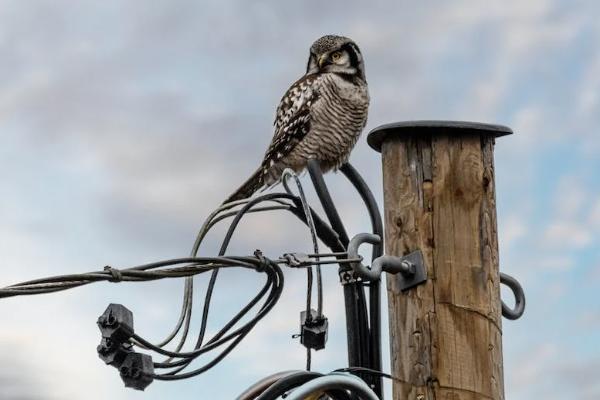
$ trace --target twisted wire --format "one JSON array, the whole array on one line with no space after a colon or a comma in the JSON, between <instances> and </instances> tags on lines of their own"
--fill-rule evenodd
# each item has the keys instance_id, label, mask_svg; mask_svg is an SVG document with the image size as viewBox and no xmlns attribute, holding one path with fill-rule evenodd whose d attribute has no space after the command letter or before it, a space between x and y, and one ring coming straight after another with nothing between
<instances>
[{"instance_id":1,"label":"twisted wire","mask_svg":"<svg viewBox=\"0 0 600 400\"><path fill-rule=\"evenodd\" d=\"M102 281L115 283L149 281L170 278L185 278L181 309L174 327L166 337L158 343L153 343L135 333L129 342L139 347L162 355L167 358L154 364L155 368L169 370L168 372L153 374L154 379L168 380L183 379L200 374L215 365L237 346L251 330L272 308L278 300L283 290L283 274L279 265L285 265L296 268L306 268L308 272L316 265L318 290L318 315L322 315L322 294L321 265L334 265L359 261L348 257L346 253L337 249L343 249L330 227L321 220L308 204L298 178L294 176L299 192L299 197L290 193L271 193L222 205L210 214L198 232L189 257L165 260L123 269L107 266L101 270L80 274L73 274L33 280L13 285L0 289L0 298L56 292ZM237 226L245 214L272 211L276 210L291 211L310 228L314 254L302 254L302 261L292 265L289 258L284 256L277 259L270 259L260 254L253 256L224 256L227 248ZM221 268L235 268L254 269L266 275L267 279L261 290L218 332L203 345L212 294L218 273ZM193 306L193 276L211 271L211 277L205 298L200 331L193 349L182 351L188 338ZM197 257L199 249L205 237L216 224L233 217L221 246L218 257ZM194 371L183 372L197 357L228 344L214 359ZM317 229L320 236L335 252L319 254L317 239ZM244 317L258 306L256 314L240 326L235 328ZM165 349L177 336L181 335L173 350ZM310 369L310 353L307 358Z\"/></svg>"}]
</instances>

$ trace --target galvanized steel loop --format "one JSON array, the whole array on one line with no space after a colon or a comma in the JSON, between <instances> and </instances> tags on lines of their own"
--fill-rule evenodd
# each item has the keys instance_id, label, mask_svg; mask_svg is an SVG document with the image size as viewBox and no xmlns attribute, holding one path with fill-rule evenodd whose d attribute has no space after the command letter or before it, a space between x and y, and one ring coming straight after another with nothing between
<instances>
[{"instance_id":1,"label":"galvanized steel loop","mask_svg":"<svg viewBox=\"0 0 600 400\"><path fill-rule=\"evenodd\" d=\"M506 318L510 320L514 320L519 319L523 315L525 308L526 301L524 291L522 287L518 281L513 277L509 275L504 273L500 273L500 282L505 285L509 287L512 291L515 298L515 307L511 308L502 301L502 315Z\"/></svg>"},{"instance_id":2,"label":"galvanized steel loop","mask_svg":"<svg viewBox=\"0 0 600 400\"><path fill-rule=\"evenodd\" d=\"M379 235L367 233L361 233L354 236L350 241L348 245L348 254L349 258L355 258L359 257L358 252L358 248L364 243L374 244L375 245L380 243L381 239ZM378 280L381 274L381 264L376 263L376 259L370 269L359 262L349 264L354 272L363 278L371 281Z\"/></svg>"}]
</instances>

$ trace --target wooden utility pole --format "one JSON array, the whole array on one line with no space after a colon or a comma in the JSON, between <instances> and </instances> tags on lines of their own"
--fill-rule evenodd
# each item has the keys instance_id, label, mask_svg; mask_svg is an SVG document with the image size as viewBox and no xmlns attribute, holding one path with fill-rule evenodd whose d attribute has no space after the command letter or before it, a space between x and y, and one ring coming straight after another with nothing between
<instances>
[{"instance_id":1,"label":"wooden utility pole","mask_svg":"<svg viewBox=\"0 0 600 400\"><path fill-rule=\"evenodd\" d=\"M439 121L418 121L390 124L377 128L369 134L368 143L382 153L383 169L385 221L385 252L389 255L402 256L416 250L422 250L428 274L428 282L405 292L399 290L396 275L387 275L389 309L392 373L402 381L393 383L393 400L455 400L504 399L501 329L501 308L497 237L493 150L495 137L513 133L510 129L502 126L474 123Z\"/></svg>"}]
</instances>

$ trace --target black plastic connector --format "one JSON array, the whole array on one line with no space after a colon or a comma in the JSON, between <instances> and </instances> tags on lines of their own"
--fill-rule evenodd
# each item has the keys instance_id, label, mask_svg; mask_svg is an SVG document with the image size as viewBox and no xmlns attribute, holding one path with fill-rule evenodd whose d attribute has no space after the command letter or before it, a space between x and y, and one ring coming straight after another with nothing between
<instances>
[{"instance_id":1,"label":"black plastic connector","mask_svg":"<svg viewBox=\"0 0 600 400\"><path fill-rule=\"evenodd\" d=\"M101 342L97 347L97 351L100 359L109 365L120 368L128 354L133 353L132 346L128 341L134 333L132 312L122 305L118 304L110 304L102 315L98 318L97 323L100 329L102 337Z\"/></svg>"},{"instance_id":2,"label":"black plastic connector","mask_svg":"<svg viewBox=\"0 0 600 400\"><path fill-rule=\"evenodd\" d=\"M119 368L120 375L126 387L127 387L142 391L152 383L154 371L152 356L142 353L133 352L128 354Z\"/></svg>"},{"instance_id":3,"label":"black plastic connector","mask_svg":"<svg viewBox=\"0 0 600 400\"><path fill-rule=\"evenodd\" d=\"M328 320L324 315L318 316L317 312L312 308L308 317L306 311L302 311L300 315L300 338L301 344L310 349L319 350L325 348L328 336Z\"/></svg>"},{"instance_id":4,"label":"black plastic connector","mask_svg":"<svg viewBox=\"0 0 600 400\"><path fill-rule=\"evenodd\" d=\"M119 368L128 354L133 352L131 344L126 342L124 343L116 342L109 338L102 338L100 345L97 346L97 351L100 358L103 361L108 365L115 366L113 367Z\"/></svg>"},{"instance_id":5,"label":"black plastic connector","mask_svg":"<svg viewBox=\"0 0 600 400\"><path fill-rule=\"evenodd\" d=\"M102 337L110 339L114 342L122 343L128 340L134 334L133 315L131 311L121 304L110 304L105 311L98 319L97 323L100 329Z\"/></svg>"}]
</instances>

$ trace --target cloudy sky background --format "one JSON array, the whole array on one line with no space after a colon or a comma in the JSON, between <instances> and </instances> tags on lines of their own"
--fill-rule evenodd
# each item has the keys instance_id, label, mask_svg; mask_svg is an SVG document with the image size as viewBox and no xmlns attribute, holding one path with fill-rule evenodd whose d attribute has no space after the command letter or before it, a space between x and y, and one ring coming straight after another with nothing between
<instances>
[{"instance_id":1,"label":"cloudy sky background","mask_svg":"<svg viewBox=\"0 0 600 400\"><path fill-rule=\"evenodd\" d=\"M107 264L123 267L187 254L199 225L212 209L254 169L270 139L274 109L285 88L304 72L309 44L324 33L341 33L356 39L364 53L372 101L368 129L387 122L417 119L471 120L509 125L516 133L496 142L497 195L501 269L517 277L527 290L528 308L524 319L504 322L505 387L508 399L599 399L600 387L596 372L600 366L600 174L600 4L593 1L380 1L204 1L0 1L0 286L43 276L98 269ZM286 290L280 304L222 364L200 377L176 383L155 382L144 394L123 388L116 370L103 365L94 352L99 336L94 322L109 302L122 303L134 311L137 332L157 341L169 332L179 313L181 281L118 285L100 284L57 294L0 300L0 398L10 400L139 399L190 398L231 399L259 378L272 372L304 366L304 349L292 339L303 302L304 274L286 271ZM268 223L251 217L236 236L230 252L247 255L256 247L275 257L285 251L309 251L308 233L289 216L271 215ZM327 350L315 354L313 367L323 372L345 365L343 301L335 272L327 271L325 309L332 329ZM238 271L221 274L209 327L213 332L263 284L258 274ZM327 177L351 235L369 229L356 195L339 174ZM351 158L381 200L380 155L368 148L363 136ZM208 238L202 254L215 255L221 230ZM198 278L199 300L206 277Z\"/></svg>"}]
</instances>

